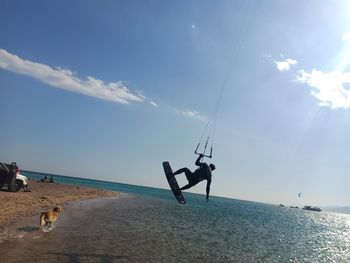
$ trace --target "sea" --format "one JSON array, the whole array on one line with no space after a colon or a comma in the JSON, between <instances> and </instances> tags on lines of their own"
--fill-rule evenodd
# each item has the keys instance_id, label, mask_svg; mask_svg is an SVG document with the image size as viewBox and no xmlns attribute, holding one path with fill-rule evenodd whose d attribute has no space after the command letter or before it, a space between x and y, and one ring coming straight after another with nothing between
<instances>
[{"instance_id":1,"label":"sea","mask_svg":"<svg viewBox=\"0 0 350 263\"><path fill-rule=\"evenodd\" d=\"M80 201L72 203L61 215L53 230L46 232L39 231L37 217L25 219L17 228L17 237L0 244L0 262L102 262L172 262L176 263L193 262L249 262L253 263L266 262L350 262L350 215L325 212L317 212L261 203L217 197L212 197L208 203L203 195L184 192L187 205L179 205L170 191L161 189L62 176L54 176L55 180L60 183L86 186L122 192L118 198ZM30 172L22 172L29 178L35 180L42 178L45 174Z\"/></svg>"}]
</instances>

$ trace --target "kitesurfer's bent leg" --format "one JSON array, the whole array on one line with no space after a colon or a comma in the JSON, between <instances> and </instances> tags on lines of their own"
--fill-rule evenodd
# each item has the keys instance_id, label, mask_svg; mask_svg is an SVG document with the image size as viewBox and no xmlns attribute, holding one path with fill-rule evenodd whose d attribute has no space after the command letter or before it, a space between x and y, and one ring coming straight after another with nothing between
<instances>
[{"instance_id":1,"label":"kitesurfer's bent leg","mask_svg":"<svg viewBox=\"0 0 350 263\"><path fill-rule=\"evenodd\" d=\"M191 188L193 185L189 183L190 184L188 184L184 186L180 189L181 191L184 190Z\"/></svg>"},{"instance_id":2,"label":"kitesurfer's bent leg","mask_svg":"<svg viewBox=\"0 0 350 263\"><path fill-rule=\"evenodd\" d=\"M182 168L180 169L174 173L173 174L174 176L179 174L181 173L185 173L186 176L189 181L189 178L191 178L192 172L187 168Z\"/></svg>"},{"instance_id":3,"label":"kitesurfer's bent leg","mask_svg":"<svg viewBox=\"0 0 350 263\"><path fill-rule=\"evenodd\" d=\"M194 174L187 168L182 168L180 169L174 173L173 174L174 176L181 173L185 173L186 177L189 182L189 183L181 188L181 190L189 189L190 188L194 185L196 184L194 183L193 182L194 178Z\"/></svg>"}]
</instances>

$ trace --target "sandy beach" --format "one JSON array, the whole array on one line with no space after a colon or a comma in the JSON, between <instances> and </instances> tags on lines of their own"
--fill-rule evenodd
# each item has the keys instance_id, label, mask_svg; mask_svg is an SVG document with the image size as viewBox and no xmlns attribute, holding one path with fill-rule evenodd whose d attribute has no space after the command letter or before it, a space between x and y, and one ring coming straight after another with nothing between
<instances>
[{"instance_id":1,"label":"sandy beach","mask_svg":"<svg viewBox=\"0 0 350 263\"><path fill-rule=\"evenodd\" d=\"M19 221L26 217L37 215L44 211L49 210L58 205L63 207L72 201L105 197L115 197L120 194L117 192L109 191L87 187L78 186L63 184L49 183L33 181L32 180L28 183L32 192L25 192L21 189L19 192L13 193L4 188L0 190L0 240L8 238L5 234L7 229Z\"/></svg>"}]
</instances>

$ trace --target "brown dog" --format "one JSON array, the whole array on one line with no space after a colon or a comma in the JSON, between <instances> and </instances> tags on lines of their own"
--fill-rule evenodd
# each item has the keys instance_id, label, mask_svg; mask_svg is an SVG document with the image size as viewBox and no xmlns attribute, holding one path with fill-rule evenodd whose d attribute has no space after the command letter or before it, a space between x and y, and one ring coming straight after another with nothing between
<instances>
[{"instance_id":1,"label":"brown dog","mask_svg":"<svg viewBox=\"0 0 350 263\"><path fill-rule=\"evenodd\" d=\"M52 211L48 211L41 213L40 218L40 227L41 231L44 227L48 227L51 228L53 223L58 220L59 213L63 211L64 210L60 207L55 207Z\"/></svg>"}]
</instances>

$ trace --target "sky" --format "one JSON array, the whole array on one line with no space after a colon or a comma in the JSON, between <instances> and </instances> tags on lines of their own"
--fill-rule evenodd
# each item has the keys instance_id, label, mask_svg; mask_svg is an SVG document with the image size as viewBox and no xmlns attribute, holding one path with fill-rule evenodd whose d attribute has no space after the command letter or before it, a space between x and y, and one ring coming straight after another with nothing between
<instances>
[{"instance_id":1,"label":"sky","mask_svg":"<svg viewBox=\"0 0 350 263\"><path fill-rule=\"evenodd\" d=\"M247 1L150 1L38 1L0 0L0 119L0 160L6 162L16 161L21 169L168 189L161 162L169 161L174 171L183 167L195 169L195 148L203 137L199 150L203 150L206 138L209 134L209 146L213 144L213 158L204 160L216 164L211 187L211 195L276 204L296 205L341 206L350 205L350 164L349 160L350 138L350 1L261 1L257 0ZM189 191L204 194L206 183L201 182ZM177 176L180 186L187 183L183 174Z\"/></svg>"}]
</instances>

